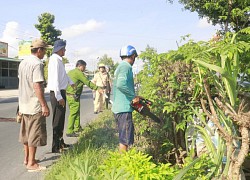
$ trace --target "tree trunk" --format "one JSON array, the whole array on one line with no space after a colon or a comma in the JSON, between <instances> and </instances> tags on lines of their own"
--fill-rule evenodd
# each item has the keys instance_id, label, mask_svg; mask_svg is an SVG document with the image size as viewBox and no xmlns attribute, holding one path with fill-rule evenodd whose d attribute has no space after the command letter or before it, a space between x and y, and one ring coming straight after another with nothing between
<instances>
[{"instance_id":1,"label":"tree trunk","mask_svg":"<svg viewBox=\"0 0 250 180\"><path fill-rule=\"evenodd\" d=\"M228 12L227 19L225 25L225 32L228 32L228 28L231 16L232 6L232 0L228 0Z\"/></svg>"},{"instance_id":2,"label":"tree trunk","mask_svg":"<svg viewBox=\"0 0 250 180\"><path fill-rule=\"evenodd\" d=\"M240 175L240 171L241 165L242 165L244 161L246 156L247 156L249 148L249 131L247 127L241 127L240 131L241 133L242 139L242 143L241 148L238 155L237 156L232 163L233 163L232 166L232 179L235 180L239 179Z\"/></svg>"}]
</instances>

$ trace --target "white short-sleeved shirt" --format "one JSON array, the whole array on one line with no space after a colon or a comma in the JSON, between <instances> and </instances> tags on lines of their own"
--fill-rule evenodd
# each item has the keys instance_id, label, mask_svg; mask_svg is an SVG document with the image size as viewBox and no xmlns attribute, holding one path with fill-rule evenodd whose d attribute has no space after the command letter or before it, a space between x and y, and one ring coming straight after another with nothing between
<instances>
[{"instance_id":1,"label":"white short-sleeved shirt","mask_svg":"<svg viewBox=\"0 0 250 180\"><path fill-rule=\"evenodd\" d=\"M41 61L38 57L32 55L20 62L18 73L19 79L19 112L23 113L24 114L29 114L33 115L42 111L40 103L35 93L35 91L33 87L33 83L39 82L43 82L44 80L44 70L43 65Z\"/></svg>"}]
</instances>

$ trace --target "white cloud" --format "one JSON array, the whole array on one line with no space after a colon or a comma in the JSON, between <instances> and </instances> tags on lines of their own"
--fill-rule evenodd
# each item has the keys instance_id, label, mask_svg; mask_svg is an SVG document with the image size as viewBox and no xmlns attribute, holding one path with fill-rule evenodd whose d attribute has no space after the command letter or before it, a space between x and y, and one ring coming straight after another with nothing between
<instances>
[{"instance_id":1,"label":"white cloud","mask_svg":"<svg viewBox=\"0 0 250 180\"><path fill-rule=\"evenodd\" d=\"M19 24L16 22L12 21L7 23L0 39L0 41L2 41L8 43L9 47L8 48L8 55L9 57L13 57L17 56L18 52L18 41L20 41L16 38L20 35L18 34Z\"/></svg>"},{"instance_id":2,"label":"white cloud","mask_svg":"<svg viewBox=\"0 0 250 180\"><path fill-rule=\"evenodd\" d=\"M199 28L207 28L213 25L210 23L209 23L207 18L202 18L204 19L200 19L197 26Z\"/></svg>"},{"instance_id":3,"label":"white cloud","mask_svg":"<svg viewBox=\"0 0 250 180\"><path fill-rule=\"evenodd\" d=\"M90 19L92 20L89 20L85 23L74 25L71 26L62 30L62 36L65 40L66 39L78 36L83 34L89 32L93 31L103 26L104 22L97 22L96 20Z\"/></svg>"},{"instance_id":4,"label":"white cloud","mask_svg":"<svg viewBox=\"0 0 250 180\"><path fill-rule=\"evenodd\" d=\"M5 30L3 32L3 37L0 39L7 40L10 38L13 38L17 36L18 35L17 31L19 27L19 24L17 22L11 21L13 22L8 22L6 25Z\"/></svg>"},{"instance_id":5,"label":"white cloud","mask_svg":"<svg viewBox=\"0 0 250 180\"><path fill-rule=\"evenodd\" d=\"M37 31L33 31L35 32L28 30L21 30L19 23L14 21L11 21L6 23L4 31L0 35L0 41L2 41L8 43L8 57L10 57L12 58L17 56L18 54L18 45L19 41L26 40L31 40L39 37L39 32Z\"/></svg>"}]
</instances>

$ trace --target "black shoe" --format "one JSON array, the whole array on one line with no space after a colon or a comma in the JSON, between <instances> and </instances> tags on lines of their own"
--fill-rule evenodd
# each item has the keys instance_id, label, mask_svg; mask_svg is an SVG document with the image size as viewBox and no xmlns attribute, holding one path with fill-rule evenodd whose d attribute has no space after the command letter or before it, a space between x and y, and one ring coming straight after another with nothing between
<instances>
[{"instance_id":1,"label":"black shoe","mask_svg":"<svg viewBox=\"0 0 250 180\"><path fill-rule=\"evenodd\" d=\"M72 146L69 144L67 144L63 143L61 147L61 148L65 149L63 148L68 148Z\"/></svg>"},{"instance_id":2,"label":"black shoe","mask_svg":"<svg viewBox=\"0 0 250 180\"><path fill-rule=\"evenodd\" d=\"M98 114L98 112L94 112L94 114Z\"/></svg>"},{"instance_id":3,"label":"black shoe","mask_svg":"<svg viewBox=\"0 0 250 180\"><path fill-rule=\"evenodd\" d=\"M72 134L66 134L67 137L78 137L79 135L75 133L70 133Z\"/></svg>"},{"instance_id":4,"label":"black shoe","mask_svg":"<svg viewBox=\"0 0 250 180\"><path fill-rule=\"evenodd\" d=\"M52 149L52 153L61 153L63 151L60 149Z\"/></svg>"}]
</instances>

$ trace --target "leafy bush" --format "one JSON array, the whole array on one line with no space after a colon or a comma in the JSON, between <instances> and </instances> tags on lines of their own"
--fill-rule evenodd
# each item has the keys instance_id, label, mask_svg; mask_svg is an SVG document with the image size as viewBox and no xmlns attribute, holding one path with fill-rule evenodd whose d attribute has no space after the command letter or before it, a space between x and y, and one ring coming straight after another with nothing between
<instances>
[{"instance_id":1,"label":"leafy bush","mask_svg":"<svg viewBox=\"0 0 250 180\"><path fill-rule=\"evenodd\" d=\"M153 48L147 47L145 51L140 54L140 58L142 58L145 64L143 69L140 73L137 78L141 85L139 92L140 96L147 98L153 101L153 105L150 110L155 113L162 120L160 124L153 123L147 118L143 118L142 122L142 116L135 115L135 122L136 136L141 144L143 143L145 149L153 158L155 162L160 162L183 163L178 158L186 148L184 135L185 136L186 123L192 118L193 114L191 107L193 106L197 106L198 102L192 97L194 93L194 78L196 75L193 70L193 62L186 60L187 55L195 52L199 52L202 48L196 43L188 43L177 51L171 51L167 53L158 54Z\"/></svg>"},{"instance_id":2,"label":"leafy bush","mask_svg":"<svg viewBox=\"0 0 250 180\"><path fill-rule=\"evenodd\" d=\"M118 152L110 152L109 155L110 155L104 162L102 166L100 166L101 172L103 177L107 177L108 174L114 174L114 172L119 175L121 179L132 179L136 180L147 179L161 179L172 180L175 173L175 169L169 166L172 164L161 164L157 165L155 164L151 161L152 157L139 151L134 150L136 149L131 149L131 150L125 153L121 154Z\"/></svg>"},{"instance_id":3,"label":"leafy bush","mask_svg":"<svg viewBox=\"0 0 250 180\"><path fill-rule=\"evenodd\" d=\"M213 177L212 169L216 168L216 167L207 154L204 154L198 158L194 159L189 157L185 158L185 162L182 167L179 171L177 175L172 179L175 180L183 180L181 179L190 180L197 180L197 179L201 180L205 180L212 179Z\"/></svg>"}]
</instances>

